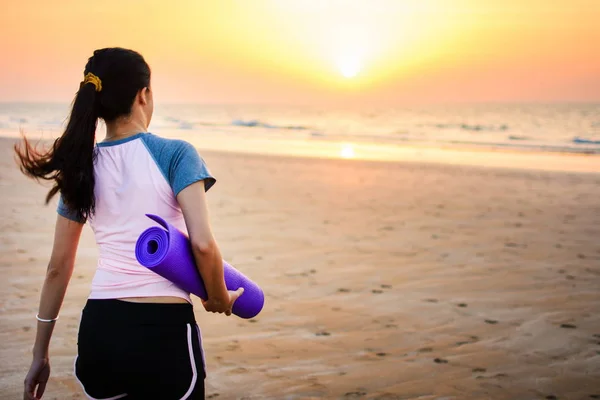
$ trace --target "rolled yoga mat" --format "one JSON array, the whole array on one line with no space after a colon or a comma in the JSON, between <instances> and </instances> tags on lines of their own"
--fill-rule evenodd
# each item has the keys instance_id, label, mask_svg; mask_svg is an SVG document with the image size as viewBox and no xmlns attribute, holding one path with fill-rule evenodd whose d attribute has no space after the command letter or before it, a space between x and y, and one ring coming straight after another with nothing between
<instances>
[{"instance_id":1,"label":"rolled yoga mat","mask_svg":"<svg viewBox=\"0 0 600 400\"><path fill-rule=\"evenodd\" d=\"M150 218L160 224L162 227L151 227L144 231L137 240L135 252L137 260L140 264L172 282L180 288L205 300L208 298L204 284L195 262L188 237L182 232L157 215L145 214ZM244 293L234 302L232 313L242 318L253 318L262 310L264 303L264 294L260 287L228 263L223 260L225 281L228 290L236 290L240 287L244 287Z\"/></svg>"}]
</instances>

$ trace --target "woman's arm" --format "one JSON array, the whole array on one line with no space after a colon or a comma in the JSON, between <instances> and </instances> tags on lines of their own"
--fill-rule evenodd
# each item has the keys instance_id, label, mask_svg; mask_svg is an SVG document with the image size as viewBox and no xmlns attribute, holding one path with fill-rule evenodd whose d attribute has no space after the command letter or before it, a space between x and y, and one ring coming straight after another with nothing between
<instances>
[{"instance_id":1,"label":"woman's arm","mask_svg":"<svg viewBox=\"0 0 600 400\"><path fill-rule=\"evenodd\" d=\"M64 297L69 282L73 271L77 248L82 230L83 224L72 221L62 216L58 215L56 223L53 248L47 270L44 284L42 289L38 314L41 319L52 319L58 316ZM50 323L38 322L36 340L34 348L34 357L47 358L50 339L54 327L54 323Z\"/></svg>"},{"instance_id":2,"label":"woman's arm","mask_svg":"<svg viewBox=\"0 0 600 400\"><path fill-rule=\"evenodd\" d=\"M186 187L176 196L184 216L195 261L206 288L208 299L204 304L207 311L218 312L224 312L229 316L234 301L243 293L243 289L233 292L228 292L224 278L223 259L210 227L208 209L204 181L198 181Z\"/></svg>"},{"instance_id":3,"label":"woman's arm","mask_svg":"<svg viewBox=\"0 0 600 400\"><path fill-rule=\"evenodd\" d=\"M73 271L76 252L82 230L83 224L72 221L58 214L55 229L53 248L42 289L38 314L40 318L49 320L57 317L59 313L69 281ZM49 374L49 345L55 322L37 322L36 337L33 352L33 360L32 365L25 381L25 392L26 398L40 398L43 393ZM36 386L38 385L36 397L32 397Z\"/></svg>"}]
</instances>

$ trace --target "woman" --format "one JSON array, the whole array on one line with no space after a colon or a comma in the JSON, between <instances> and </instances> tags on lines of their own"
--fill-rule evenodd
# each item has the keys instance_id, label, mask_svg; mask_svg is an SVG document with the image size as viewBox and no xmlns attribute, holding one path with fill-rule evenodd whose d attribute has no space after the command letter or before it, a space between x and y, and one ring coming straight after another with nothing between
<instances>
[{"instance_id":1,"label":"woman","mask_svg":"<svg viewBox=\"0 0 600 400\"><path fill-rule=\"evenodd\" d=\"M15 146L22 170L28 176L54 182L45 202L60 193L53 249L41 295L32 364L25 380L24 399L41 399L50 374L48 345L73 270L76 251L83 225L88 221L93 230L99 250L99 258L89 297L83 310L78 336L78 353L74 366L75 374L89 399L204 399L204 361L200 332L196 323L189 294L138 264L134 254L135 242L140 233L153 224L144 214L158 214L189 235L195 260L206 287L209 299L202 303L207 311L230 315L233 303L244 291L228 292L224 280L222 257L209 226L205 192L216 182L191 144L182 141L165 139L147 133L153 110L149 67L141 55L133 51L120 48L107 48L95 51L85 67L84 79L74 100L66 130L47 152L38 152L25 138L21 146ZM95 133L98 119L105 120L107 131L105 141L95 144Z\"/></svg>"}]
</instances>

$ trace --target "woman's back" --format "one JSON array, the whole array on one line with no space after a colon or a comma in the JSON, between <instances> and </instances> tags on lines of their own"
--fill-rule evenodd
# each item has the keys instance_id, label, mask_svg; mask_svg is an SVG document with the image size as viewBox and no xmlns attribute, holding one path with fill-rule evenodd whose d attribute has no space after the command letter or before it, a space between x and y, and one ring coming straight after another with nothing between
<instances>
[{"instance_id":1,"label":"woman's back","mask_svg":"<svg viewBox=\"0 0 600 400\"><path fill-rule=\"evenodd\" d=\"M137 237L146 229L154 224L145 214L160 215L183 232L187 231L182 211L176 199L178 193L192 183L203 180L207 191L215 181L194 148L188 142L162 138L149 133L141 133L120 140L98 143L94 166L95 186L95 214L88 220L94 232L99 251L97 270L92 283L90 298L95 299L160 296L180 297L190 301L189 294L163 278L140 265L135 258L135 245ZM61 202L58 213L70 219L78 220L74 214Z\"/></svg>"}]
</instances>

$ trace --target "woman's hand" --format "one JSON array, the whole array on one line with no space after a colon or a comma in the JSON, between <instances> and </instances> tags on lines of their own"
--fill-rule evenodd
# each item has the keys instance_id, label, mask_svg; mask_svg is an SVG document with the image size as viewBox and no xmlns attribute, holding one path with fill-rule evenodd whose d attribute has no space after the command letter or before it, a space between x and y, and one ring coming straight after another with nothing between
<instances>
[{"instance_id":1,"label":"woman's hand","mask_svg":"<svg viewBox=\"0 0 600 400\"><path fill-rule=\"evenodd\" d=\"M238 298L243 294L245 288L241 287L235 291L228 291L229 297L229 302L223 302L216 300L209 299L205 301L202 299L202 303L206 311L216 313L224 313L228 316L231 315L233 305Z\"/></svg>"},{"instance_id":2,"label":"woman's hand","mask_svg":"<svg viewBox=\"0 0 600 400\"><path fill-rule=\"evenodd\" d=\"M34 357L28 373L25 379L24 386L24 400L34 400L41 399L50 375L50 368L49 359L45 358L38 358Z\"/></svg>"}]
</instances>

